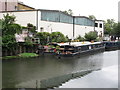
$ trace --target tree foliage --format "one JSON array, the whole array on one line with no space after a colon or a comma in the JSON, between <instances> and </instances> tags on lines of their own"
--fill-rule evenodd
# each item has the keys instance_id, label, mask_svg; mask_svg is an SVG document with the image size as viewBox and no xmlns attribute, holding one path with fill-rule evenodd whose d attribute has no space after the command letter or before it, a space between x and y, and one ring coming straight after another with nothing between
<instances>
[{"instance_id":1,"label":"tree foliage","mask_svg":"<svg viewBox=\"0 0 120 90\"><path fill-rule=\"evenodd\" d=\"M60 32L52 32L50 36L52 40L52 42L64 42L68 41L68 38L64 36L65 35Z\"/></svg>"},{"instance_id":2,"label":"tree foliage","mask_svg":"<svg viewBox=\"0 0 120 90\"><path fill-rule=\"evenodd\" d=\"M37 34L36 28L37 27L30 23L27 24L28 31L35 34L36 32Z\"/></svg>"},{"instance_id":3,"label":"tree foliage","mask_svg":"<svg viewBox=\"0 0 120 90\"><path fill-rule=\"evenodd\" d=\"M49 36L50 38L50 33L46 32L38 32L36 35L36 37L40 39L41 46L42 45L43 45L47 44L48 40Z\"/></svg>"},{"instance_id":4,"label":"tree foliage","mask_svg":"<svg viewBox=\"0 0 120 90\"><path fill-rule=\"evenodd\" d=\"M2 44L3 48L11 49L16 45L17 45L15 38L15 36L13 35L6 35L2 36Z\"/></svg>"},{"instance_id":5,"label":"tree foliage","mask_svg":"<svg viewBox=\"0 0 120 90\"><path fill-rule=\"evenodd\" d=\"M36 34L36 37L39 38L42 45L46 45L47 43L54 42L64 42L68 41L68 38L63 35L62 33L58 32L52 32L51 34L47 32L40 32Z\"/></svg>"},{"instance_id":6,"label":"tree foliage","mask_svg":"<svg viewBox=\"0 0 120 90\"><path fill-rule=\"evenodd\" d=\"M113 28L114 32L114 34L115 36L119 36L120 38L120 23L116 23L118 24Z\"/></svg>"},{"instance_id":7,"label":"tree foliage","mask_svg":"<svg viewBox=\"0 0 120 90\"><path fill-rule=\"evenodd\" d=\"M20 25L15 23L15 16L9 16L9 14L6 15L5 14L3 19L1 19L2 25L2 33L3 37L5 35L14 35L16 33L20 33L21 31L21 26Z\"/></svg>"},{"instance_id":8,"label":"tree foliage","mask_svg":"<svg viewBox=\"0 0 120 90\"><path fill-rule=\"evenodd\" d=\"M85 38L87 41L96 40L97 36L97 33L92 31L90 31L90 32L85 34Z\"/></svg>"},{"instance_id":9,"label":"tree foliage","mask_svg":"<svg viewBox=\"0 0 120 90\"><path fill-rule=\"evenodd\" d=\"M80 41L85 41L85 39L79 35L76 39Z\"/></svg>"},{"instance_id":10,"label":"tree foliage","mask_svg":"<svg viewBox=\"0 0 120 90\"><path fill-rule=\"evenodd\" d=\"M65 13L71 15L73 15L73 11L71 9L63 11Z\"/></svg>"},{"instance_id":11,"label":"tree foliage","mask_svg":"<svg viewBox=\"0 0 120 90\"><path fill-rule=\"evenodd\" d=\"M107 21L105 21L105 26L104 24L105 30L104 34L106 34L113 35L114 31L114 29L116 26L115 20L113 19L107 19Z\"/></svg>"},{"instance_id":12,"label":"tree foliage","mask_svg":"<svg viewBox=\"0 0 120 90\"><path fill-rule=\"evenodd\" d=\"M93 15L89 15L89 19L94 20L96 20L96 17Z\"/></svg>"},{"instance_id":13,"label":"tree foliage","mask_svg":"<svg viewBox=\"0 0 120 90\"><path fill-rule=\"evenodd\" d=\"M2 28L0 30L2 30L2 47L8 48L9 49L13 49L11 48L15 46L16 45L17 45L15 38L15 33L20 33L21 31L21 26L20 25L15 23L15 16L11 16L8 14L4 15L4 16L0 21L2 24Z\"/></svg>"}]
</instances>

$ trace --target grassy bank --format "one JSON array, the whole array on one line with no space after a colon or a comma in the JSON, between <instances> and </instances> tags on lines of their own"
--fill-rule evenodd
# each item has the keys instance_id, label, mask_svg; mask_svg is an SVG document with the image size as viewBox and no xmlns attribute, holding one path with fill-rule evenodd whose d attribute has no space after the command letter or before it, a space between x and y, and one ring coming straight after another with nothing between
<instances>
[{"instance_id":1,"label":"grassy bank","mask_svg":"<svg viewBox=\"0 0 120 90\"><path fill-rule=\"evenodd\" d=\"M38 54L34 53L22 53L16 56L6 56L1 58L4 59L9 59L22 58L27 58L40 56Z\"/></svg>"}]
</instances>

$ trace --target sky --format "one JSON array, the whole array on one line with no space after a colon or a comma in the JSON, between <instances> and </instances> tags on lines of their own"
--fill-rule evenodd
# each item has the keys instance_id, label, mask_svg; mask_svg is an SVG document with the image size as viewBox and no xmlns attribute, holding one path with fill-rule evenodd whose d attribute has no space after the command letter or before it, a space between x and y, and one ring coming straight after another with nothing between
<instances>
[{"instance_id":1,"label":"sky","mask_svg":"<svg viewBox=\"0 0 120 90\"><path fill-rule=\"evenodd\" d=\"M73 15L77 16L81 15L79 16L86 16L93 15L99 20L101 20L114 19L117 23L118 19L118 3L120 0L18 0L20 1L27 5L28 5L37 9L42 9L57 10L66 11L64 10L72 9L73 13Z\"/></svg>"}]
</instances>

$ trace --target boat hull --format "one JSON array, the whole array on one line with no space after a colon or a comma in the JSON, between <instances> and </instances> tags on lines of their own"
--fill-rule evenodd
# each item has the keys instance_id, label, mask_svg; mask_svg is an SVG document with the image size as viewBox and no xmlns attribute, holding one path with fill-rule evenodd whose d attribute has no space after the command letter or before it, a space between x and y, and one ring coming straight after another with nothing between
<instances>
[{"instance_id":1,"label":"boat hull","mask_svg":"<svg viewBox=\"0 0 120 90\"><path fill-rule=\"evenodd\" d=\"M79 57L83 55L88 55L97 53L102 52L106 51L105 50L105 47L99 47L101 48L89 49L91 50L80 51L79 53L69 54L59 54L55 55L59 58L64 57L73 57L78 56Z\"/></svg>"}]
</instances>

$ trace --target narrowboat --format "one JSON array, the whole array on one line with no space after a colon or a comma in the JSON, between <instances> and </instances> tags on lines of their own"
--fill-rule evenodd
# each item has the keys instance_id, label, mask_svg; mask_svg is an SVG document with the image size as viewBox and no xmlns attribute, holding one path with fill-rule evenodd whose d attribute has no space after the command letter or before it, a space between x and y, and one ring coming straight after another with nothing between
<instances>
[{"instance_id":1,"label":"narrowboat","mask_svg":"<svg viewBox=\"0 0 120 90\"><path fill-rule=\"evenodd\" d=\"M114 42L116 41L106 41L104 42L105 46L105 50L107 51L116 50L120 49L120 41Z\"/></svg>"},{"instance_id":2,"label":"narrowboat","mask_svg":"<svg viewBox=\"0 0 120 90\"><path fill-rule=\"evenodd\" d=\"M39 55L50 56L56 55L56 53L58 45L57 43L49 43L48 45L42 46L40 45L38 49L38 53Z\"/></svg>"},{"instance_id":3,"label":"narrowboat","mask_svg":"<svg viewBox=\"0 0 120 90\"><path fill-rule=\"evenodd\" d=\"M80 55L88 53L101 52L102 50L102 53L105 49L105 46L103 42L91 42L93 43L89 42L73 42L69 43L58 43L59 47L60 45L59 52L58 50L56 54L58 58L63 57L72 57L78 55Z\"/></svg>"}]
</instances>

